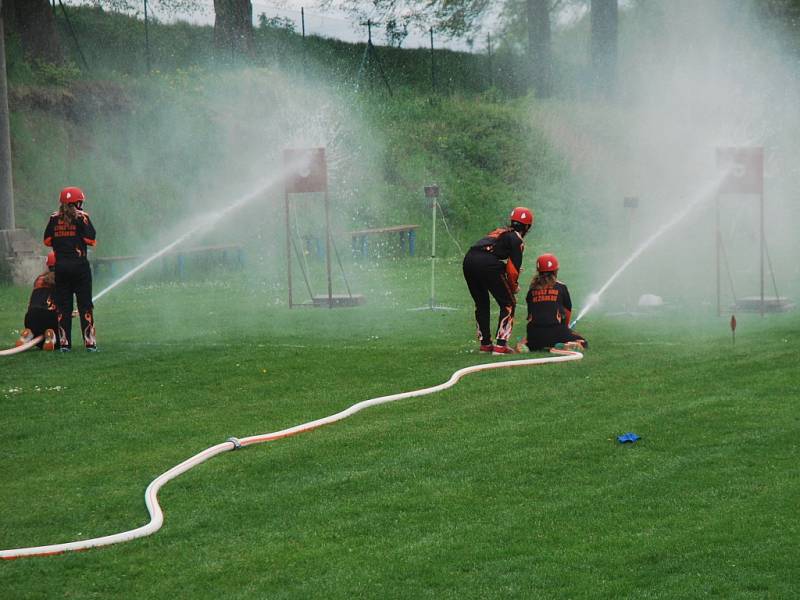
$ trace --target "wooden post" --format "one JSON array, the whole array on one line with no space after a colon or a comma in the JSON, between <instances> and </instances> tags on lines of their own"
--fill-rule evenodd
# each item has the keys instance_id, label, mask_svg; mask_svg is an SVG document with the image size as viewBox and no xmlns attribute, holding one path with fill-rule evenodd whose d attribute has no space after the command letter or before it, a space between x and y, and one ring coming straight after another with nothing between
<instances>
[{"instance_id":1,"label":"wooden post","mask_svg":"<svg viewBox=\"0 0 800 600\"><path fill-rule=\"evenodd\" d=\"M327 185L324 194L326 227L326 265L328 289L328 307L333 308L332 291L331 258L331 235L330 220L329 197Z\"/></svg>"},{"instance_id":2,"label":"wooden post","mask_svg":"<svg viewBox=\"0 0 800 600\"><path fill-rule=\"evenodd\" d=\"M765 278L764 268L765 246L764 204L764 199L763 191L759 194L760 202L760 313L763 318L765 309L764 284Z\"/></svg>"},{"instance_id":3,"label":"wooden post","mask_svg":"<svg viewBox=\"0 0 800 600\"><path fill-rule=\"evenodd\" d=\"M715 205L715 253L716 275L716 286L717 312L718 316L721 316L721 296L720 265L721 243L720 214L720 195L717 193Z\"/></svg>"},{"instance_id":4,"label":"wooden post","mask_svg":"<svg viewBox=\"0 0 800 600\"><path fill-rule=\"evenodd\" d=\"M289 308L293 308L292 281L292 270L291 235L289 197L289 193L287 189L285 192L285 212L286 234L286 249L287 263L288 285L288 292Z\"/></svg>"}]
</instances>

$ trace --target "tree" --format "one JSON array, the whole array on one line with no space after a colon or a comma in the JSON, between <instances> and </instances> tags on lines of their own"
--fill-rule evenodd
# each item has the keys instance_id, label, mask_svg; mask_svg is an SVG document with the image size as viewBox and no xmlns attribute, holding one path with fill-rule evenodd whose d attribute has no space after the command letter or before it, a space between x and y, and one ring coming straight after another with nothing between
<instances>
[{"instance_id":1,"label":"tree","mask_svg":"<svg viewBox=\"0 0 800 600\"><path fill-rule=\"evenodd\" d=\"M2 12L7 27L14 30L19 36L26 57L30 60L59 64L64 61L63 51L55 24L52 8L47 0L1 0L2 4Z\"/></svg>"},{"instance_id":2,"label":"tree","mask_svg":"<svg viewBox=\"0 0 800 600\"><path fill-rule=\"evenodd\" d=\"M0 230L15 229L13 194L10 132L7 94L6 67L4 37L4 21L3 12L0 10ZM0 247L0 259L4 259L7 249Z\"/></svg>"},{"instance_id":3,"label":"tree","mask_svg":"<svg viewBox=\"0 0 800 600\"><path fill-rule=\"evenodd\" d=\"M214 44L217 51L222 58L242 56L252 57L254 53L254 46L252 18L253 12L251 0L214 0L215 19L214 34Z\"/></svg>"},{"instance_id":4,"label":"tree","mask_svg":"<svg viewBox=\"0 0 800 600\"><path fill-rule=\"evenodd\" d=\"M550 12L551 8L549 0L526 0L526 9L528 40L528 55L531 72L533 88L537 96L543 98L549 97L552 93L552 69Z\"/></svg>"},{"instance_id":5,"label":"tree","mask_svg":"<svg viewBox=\"0 0 800 600\"><path fill-rule=\"evenodd\" d=\"M481 28L481 20L490 14L499 14L507 26L524 21L527 37L527 51L531 74L530 81L538 97L548 97L552 92L551 19L553 14L571 2L581 2L585 0L504 0L498 3L487 0L377 0L367 3L356 0L322 0L321 4L324 8L334 6L348 12L358 19L372 19L373 23L377 21L389 22L402 20L423 30L433 29L441 34L451 37L459 38L477 34Z\"/></svg>"},{"instance_id":6,"label":"tree","mask_svg":"<svg viewBox=\"0 0 800 600\"><path fill-rule=\"evenodd\" d=\"M616 88L616 76L618 33L618 9L617 0L591 0L591 64L595 89L602 96L609 98L613 96Z\"/></svg>"}]
</instances>

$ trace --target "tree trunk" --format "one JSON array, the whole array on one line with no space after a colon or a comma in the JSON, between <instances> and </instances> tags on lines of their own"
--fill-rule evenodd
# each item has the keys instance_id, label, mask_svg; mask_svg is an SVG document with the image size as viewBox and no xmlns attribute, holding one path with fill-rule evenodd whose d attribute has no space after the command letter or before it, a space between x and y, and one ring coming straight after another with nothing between
<instances>
[{"instance_id":1,"label":"tree trunk","mask_svg":"<svg viewBox=\"0 0 800 600\"><path fill-rule=\"evenodd\" d=\"M611 98L615 95L618 34L618 5L617 0L591 0L591 63L594 87L602 97Z\"/></svg>"},{"instance_id":2,"label":"tree trunk","mask_svg":"<svg viewBox=\"0 0 800 600\"><path fill-rule=\"evenodd\" d=\"M214 0L215 19L214 34L214 43L217 56L224 61L232 61L240 56L252 57L254 53L254 47L252 17L252 0Z\"/></svg>"},{"instance_id":3,"label":"tree trunk","mask_svg":"<svg viewBox=\"0 0 800 600\"><path fill-rule=\"evenodd\" d=\"M0 11L0 230L9 230L15 228L13 195L10 133L7 95L6 72L3 19L2 11ZM5 258L0 247L0 261Z\"/></svg>"},{"instance_id":4,"label":"tree trunk","mask_svg":"<svg viewBox=\"0 0 800 600\"><path fill-rule=\"evenodd\" d=\"M12 29L19 34L23 49L28 60L37 60L48 63L61 64L65 60L55 23L53 12L48 0L2 0L2 11L8 28Z\"/></svg>"},{"instance_id":5,"label":"tree trunk","mask_svg":"<svg viewBox=\"0 0 800 600\"><path fill-rule=\"evenodd\" d=\"M549 0L526 0L528 35L528 50L531 72L531 82L537 97L546 98L552 94L552 71L551 34Z\"/></svg>"}]
</instances>

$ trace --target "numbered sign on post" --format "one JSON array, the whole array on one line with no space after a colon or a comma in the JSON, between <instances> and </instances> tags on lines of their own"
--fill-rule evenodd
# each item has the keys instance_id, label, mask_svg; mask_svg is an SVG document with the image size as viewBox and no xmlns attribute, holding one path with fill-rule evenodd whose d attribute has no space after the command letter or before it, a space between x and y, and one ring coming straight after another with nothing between
<instances>
[{"instance_id":1,"label":"numbered sign on post","mask_svg":"<svg viewBox=\"0 0 800 600\"><path fill-rule=\"evenodd\" d=\"M285 167L287 171L286 180L286 193L304 193L323 192L327 191L327 169L324 148L310 148L308 149L285 149L283 153Z\"/></svg>"},{"instance_id":2,"label":"numbered sign on post","mask_svg":"<svg viewBox=\"0 0 800 600\"><path fill-rule=\"evenodd\" d=\"M720 193L735 194L763 194L763 163L764 155L762 147L724 147L717 149L717 165L720 172L724 174L724 179L720 189Z\"/></svg>"}]
</instances>

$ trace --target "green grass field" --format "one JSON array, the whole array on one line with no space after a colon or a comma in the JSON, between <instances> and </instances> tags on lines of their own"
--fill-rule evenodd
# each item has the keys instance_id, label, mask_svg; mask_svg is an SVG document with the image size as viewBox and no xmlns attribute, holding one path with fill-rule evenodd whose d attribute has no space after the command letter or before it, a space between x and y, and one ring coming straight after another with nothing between
<instances>
[{"instance_id":1,"label":"green grass field","mask_svg":"<svg viewBox=\"0 0 800 600\"><path fill-rule=\"evenodd\" d=\"M609 317L600 309L586 317L579 328L593 344L583 361L474 374L446 392L368 409L345 421L303 435L218 456L167 485L159 496L166 515L164 528L149 538L78 553L0 563L0 598L693 598L797 598L800 575L799 475L800 314L740 315L735 348L726 321L704 313L687 319L677 307L645 317ZM332 414L364 399L443 383L459 367L503 359L476 354L469 298L455 261L441 266L436 299L460 309L452 312L407 311L428 301L426 261L398 260L385 263L382 283L368 284L377 269L367 266L354 280L369 303L356 309L286 309L284 288L236 275L191 283L128 282L97 303L99 353L67 355L31 352L0 361L1 469L0 547L5 549L90 538L138 527L148 520L142 497L149 481L179 462L227 438L269 432ZM2 348L11 346L24 313L28 289L0 287ZM643 437L634 445L616 443L616 436L632 430Z\"/></svg>"}]
</instances>

